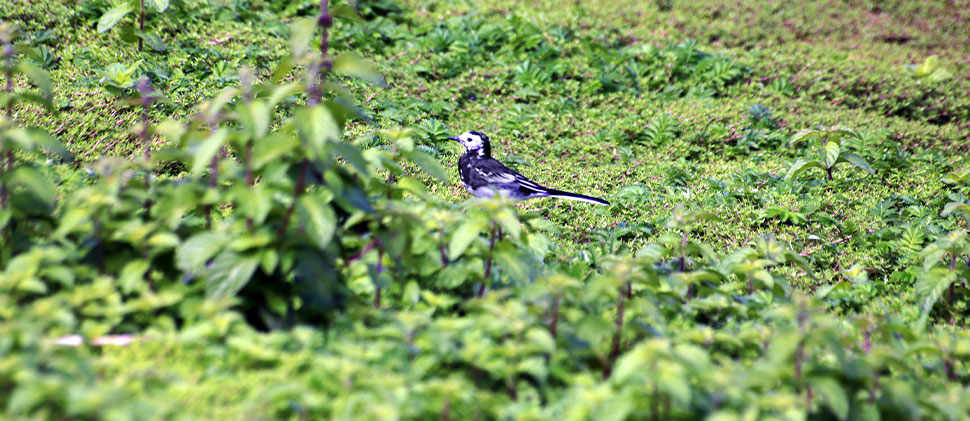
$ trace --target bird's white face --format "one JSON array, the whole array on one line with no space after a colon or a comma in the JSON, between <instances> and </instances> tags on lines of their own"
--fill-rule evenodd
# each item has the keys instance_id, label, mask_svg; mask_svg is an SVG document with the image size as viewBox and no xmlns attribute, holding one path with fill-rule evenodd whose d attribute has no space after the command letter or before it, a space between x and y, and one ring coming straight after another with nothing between
<instances>
[{"instance_id":1,"label":"bird's white face","mask_svg":"<svg viewBox=\"0 0 970 421\"><path fill-rule=\"evenodd\" d=\"M477 134L470 132L466 132L458 137L460 143L466 147L466 149L470 151L480 149L484 146L484 142L481 136Z\"/></svg>"},{"instance_id":2,"label":"bird's white face","mask_svg":"<svg viewBox=\"0 0 970 421\"><path fill-rule=\"evenodd\" d=\"M485 153L488 149L488 137L481 133L472 131L468 131L457 137L450 137L449 139L457 141L465 146L467 151L478 151L480 155Z\"/></svg>"}]
</instances>

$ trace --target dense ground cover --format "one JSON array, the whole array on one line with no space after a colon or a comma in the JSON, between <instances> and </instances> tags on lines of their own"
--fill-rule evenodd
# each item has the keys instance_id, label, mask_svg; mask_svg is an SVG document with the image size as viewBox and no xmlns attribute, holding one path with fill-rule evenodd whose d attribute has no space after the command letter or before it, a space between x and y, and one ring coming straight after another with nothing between
<instances>
[{"instance_id":1,"label":"dense ground cover","mask_svg":"<svg viewBox=\"0 0 970 421\"><path fill-rule=\"evenodd\" d=\"M327 83L314 82L321 71L315 1L149 1L143 32L135 29L137 7L110 29L104 16L119 6L97 0L70 3L1 1L3 20L23 30L7 56L3 152L11 151L5 169L0 327L0 402L12 417L151 418L574 419L965 419L970 408L967 291L970 99L968 8L944 2L799 3L641 2L363 2L354 9L335 4L326 60L335 60ZM453 167L462 150L444 139L469 129L489 134L495 156L539 182L609 199L609 208L543 199L514 205L467 200ZM108 333L132 333L145 340L120 348L54 346L48 339L74 331L91 338ZM45 84L41 69L51 76L48 108L39 105ZM55 149L48 132L73 154L41 154ZM792 167L818 157L820 164L795 173ZM376 70L347 53L356 52L377 66Z\"/></svg>"}]
</instances>

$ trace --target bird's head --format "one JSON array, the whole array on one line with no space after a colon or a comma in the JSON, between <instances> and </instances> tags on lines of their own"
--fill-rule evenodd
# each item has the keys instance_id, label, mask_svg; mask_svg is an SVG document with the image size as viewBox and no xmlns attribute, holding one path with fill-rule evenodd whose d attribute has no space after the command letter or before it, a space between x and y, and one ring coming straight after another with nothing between
<instances>
[{"instance_id":1,"label":"bird's head","mask_svg":"<svg viewBox=\"0 0 970 421\"><path fill-rule=\"evenodd\" d=\"M490 157L490 145L488 137L482 133L474 131L468 131L457 137L449 137L448 139L456 141L462 144L468 152L476 152L479 156L486 157Z\"/></svg>"}]
</instances>

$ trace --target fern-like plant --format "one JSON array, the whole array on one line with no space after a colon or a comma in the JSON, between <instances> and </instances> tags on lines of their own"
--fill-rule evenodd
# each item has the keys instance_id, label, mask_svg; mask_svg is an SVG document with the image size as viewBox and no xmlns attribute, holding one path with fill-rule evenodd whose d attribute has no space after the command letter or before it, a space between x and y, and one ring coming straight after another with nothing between
<instances>
[{"instance_id":1,"label":"fern-like plant","mask_svg":"<svg viewBox=\"0 0 970 421\"><path fill-rule=\"evenodd\" d=\"M662 114L649 123L645 130L644 135L647 140L654 144L661 144L675 139L679 134L679 122L672 117L666 114Z\"/></svg>"},{"instance_id":2,"label":"fern-like plant","mask_svg":"<svg viewBox=\"0 0 970 421\"><path fill-rule=\"evenodd\" d=\"M792 144L817 136L821 141L821 159L809 160L801 158L796 161L789 170L786 179L793 179L812 168L817 168L826 172L828 180L833 180L833 170L836 165L843 163L848 163L871 174L875 172L867 161L859 155L848 151L846 140L862 138L859 133L845 128L835 127L834 128L817 130L811 129L803 129L796 133L791 140Z\"/></svg>"},{"instance_id":3,"label":"fern-like plant","mask_svg":"<svg viewBox=\"0 0 970 421\"><path fill-rule=\"evenodd\" d=\"M950 196L954 200L946 204L941 212L941 216L945 217L955 213L961 213L970 220L970 204L965 198L962 193L956 193ZM954 172L944 177L942 181L947 184L952 185L955 189L970 188L970 168Z\"/></svg>"},{"instance_id":4,"label":"fern-like plant","mask_svg":"<svg viewBox=\"0 0 970 421\"><path fill-rule=\"evenodd\" d=\"M956 286L970 281L970 266L964 263L963 258L970 253L970 242L965 231L957 230L939 238L933 243L927 246L921 254L924 260L922 273L917 280L915 287L919 300L921 316L918 326L924 326L930 312L938 300L948 291L948 307L952 308Z\"/></svg>"}]
</instances>

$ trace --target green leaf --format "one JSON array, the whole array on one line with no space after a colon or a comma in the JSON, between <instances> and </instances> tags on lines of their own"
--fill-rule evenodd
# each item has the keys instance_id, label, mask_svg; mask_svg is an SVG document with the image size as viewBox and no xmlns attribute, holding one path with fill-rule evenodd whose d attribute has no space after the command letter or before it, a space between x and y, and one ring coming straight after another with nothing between
<instances>
[{"instance_id":1,"label":"green leaf","mask_svg":"<svg viewBox=\"0 0 970 421\"><path fill-rule=\"evenodd\" d=\"M229 133L227 128L220 128L201 141L189 146L188 150L192 157L192 166L190 170L191 175L197 177L201 175L210 165L212 160L218 153L225 144Z\"/></svg>"},{"instance_id":2,"label":"green leaf","mask_svg":"<svg viewBox=\"0 0 970 421\"><path fill-rule=\"evenodd\" d=\"M426 153L415 149L406 154L408 158L415 163L427 173L445 184L449 181L446 170L444 168L437 159Z\"/></svg>"},{"instance_id":3,"label":"green leaf","mask_svg":"<svg viewBox=\"0 0 970 421\"><path fill-rule=\"evenodd\" d=\"M477 218L468 218L459 226L453 234L449 243L448 254L449 260L453 260L462 255L468 248L475 239L477 239L485 224Z\"/></svg>"},{"instance_id":4,"label":"green leaf","mask_svg":"<svg viewBox=\"0 0 970 421\"><path fill-rule=\"evenodd\" d=\"M203 232L192 237L185 241L181 246L176 249L175 258L176 266L182 271L186 273L198 273L203 270L207 262L221 250L229 240L225 234L217 232Z\"/></svg>"},{"instance_id":5,"label":"green leaf","mask_svg":"<svg viewBox=\"0 0 970 421\"><path fill-rule=\"evenodd\" d=\"M144 41L153 51L158 52L164 52L168 50L168 48L164 41L158 36L154 34L148 33L137 33L136 35Z\"/></svg>"},{"instance_id":6,"label":"green leaf","mask_svg":"<svg viewBox=\"0 0 970 421\"><path fill-rule=\"evenodd\" d=\"M118 282L123 293L130 293L142 289L140 286L145 286L144 279L145 274L149 271L150 265L147 260L139 259L128 262L120 272Z\"/></svg>"},{"instance_id":7,"label":"green leaf","mask_svg":"<svg viewBox=\"0 0 970 421\"><path fill-rule=\"evenodd\" d=\"M308 51L311 42L318 27L315 18L303 18L294 21L290 27L291 36L290 40L293 57L299 57Z\"/></svg>"},{"instance_id":8,"label":"green leaf","mask_svg":"<svg viewBox=\"0 0 970 421\"><path fill-rule=\"evenodd\" d=\"M98 33L103 33L109 30L113 27L130 12L133 10L129 3L125 2L107 11L99 20L97 27Z\"/></svg>"},{"instance_id":9,"label":"green leaf","mask_svg":"<svg viewBox=\"0 0 970 421\"><path fill-rule=\"evenodd\" d=\"M834 379L830 377L814 377L809 379L813 392L818 394L829 408L839 420L846 420L850 409L848 398L845 391L839 383Z\"/></svg>"},{"instance_id":10,"label":"green leaf","mask_svg":"<svg viewBox=\"0 0 970 421\"><path fill-rule=\"evenodd\" d=\"M352 144L344 142L336 142L332 144L335 153L342 157L361 174L370 174L367 162L364 158L362 153L358 147Z\"/></svg>"},{"instance_id":11,"label":"green leaf","mask_svg":"<svg viewBox=\"0 0 970 421\"><path fill-rule=\"evenodd\" d=\"M963 212L970 215L970 204L958 202L948 202L944 207L940 215L944 217L948 216L956 212Z\"/></svg>"},{"instance_id":12,"label":"green leaf","mask_svg":"<svg viewBox=\"0 0 970 421\"><path fill-rule=\"evenodd\" d=\"M790 141L793 144L814 136L815 137L822 137L818 130L810 129L801 129L793 135Z\"/></svg>"},{"instance_id":13,"label":"green leaf","mask_svg":"<svg viewBox=\"0 0 970 421\"><path fill-rule=\"evenodd\" d=\"M325 144L329 141L335 142L340 140L341 134L339 127L337 123L329 109L322 105L317 105L311 108L298 110L297 119L297 126L300 137L304 144L309 150L311 157L319 157L323 153Z\"/></svg>"},{"instance_id":14,"label":"green leaf","mask_svg":"<svg viewBox=\"0 0 970 421\"><path fill-rule=\"evenodd\" d=\"M53 91L53 86L49 76L45 71L35 66L25 63L21 63L17 65L17 70L26 76L30 82L37 86L40 89L47 95L52 95Z\"/></svg>"},{"instance_id":15,"label":"green leaf","mask_svg":"<svg viewBox=\"0 0 970 421\"><path fill-rule=\"evenodd\" d=\"M15 184L21 184L26 188L27 192L42 202L49 207L55 205L56 195L56 187L48 178L32 167L20 166L11 174L11 181Z\"/></svg>"},{"instance_id":16,"label":"green leaf","mask_svg":"<svg viewBox=\"0 0 970 421\"><path fill-rule=\"evenodd\" d=\"M790 168L787 175L786 174L786 179L791 180L796 178L802 173L811 168L818 168L824 170L826 169L825 165L821 162L816 160L812 160L798 159Z\"/></svg>"},{"instance_id":17,"label":"green leaf","mask_svg":"<svg viewBox=\"0 0 970 421\"><path fill-rule=\"evenodd\" d=\"M839 157L841 154L841 145L837 142L831 140L825 144L823 148L824 152L824 157L823 161L825 165L825 167L830 168L837 162Z\"/></svg>"},{"instance_id":18,"label":"green leaf","mask_svg":"<svg viewBox=\"0 0 970 421\"><path fill-rule=\"evenodd\" d=\"M836 162L846 162L852 164L858 168L863 170L870 174L874 174L875 172L865 159L858 155L854 153L843 153Z\"/></svg>"},{"instance_id":19,"label":"green leaf","mask_svg":"<svg viewBox=\"0 0 970 421\"><path fill-rule=\"evenodd\" d=\"M346 19L356 23L360 23L364 21L363 20L354 8L348 4L340 4L336 6L331 8L330 8L329 12L332 16Z\"/></svg>"},{"instance_id":20,"label":"green leaf","mask_svg":"<svg viewBox=\"0 0 970 421\"><path fill-rule=\"evenodd\" d=\"M504 233L509 234L513 239L517 241L521 238L522 226L518 219L510 209L506 208L498 211L494 216L495 220L502 229Z\"/></svg>"},{"instance_id":21,"label":"green leaf","mask_svg":"<svg viewBox=\"0 0 970 421\"><path fill-rule=\"evenodd\" d=\"M317 247L321 249L326 248L330 243L336 229L336 216L331 206L327 203L329 200L321 198L319 194L314 193L305 195L299 199L299 211L302 219L306 224L306 232Z\"/></svg>"},{"instance_id":22,"label":"green leaf","mask_svg":"<svg viewBox=\"0 0 970 421\"><path fill-rule=\"evenodd\" d=\"M925 324L931 310L950 285L957 280L956 272L943 267L934 267L922 273L918 278L915 285L915 290L920 308L921 317L918 322L917 326L921 329Z\"/></svg>"},{"instance_id":23,"label":"green leaf","mask_svg":"<svg viewBox=\"0 0 970 421\"><path fill-rule=\"evenodd\" d=\"M169 0L145 0L145 3L160 13L164 12L169 6Z\"/></svg>"},{"instance_id":24,"label":"green leaf","mask_svg":"<svg viewBox=\"0 0 970 421\"><path fill-rule=\"evenodd\" d=\"M207 296L216 299L234 296L250 281L260 261L259 254L250 256L237 254L226 249L214 259L206 274L207 276L205 285Z\"/></svg>"},{"instance_id":25,"label":"green leaf","mask_svg":"<svg viewBox=\"0 0 970 421\"><path fill-rule=\"evenodd\" d=\"M238 110L238 117L241 123L249 129L249 133L252 138L261 138L267 133L271 119L271 114L272 110L269 108L267 103L261 100L254 100L249 103L240 105Z\"/></svg>"},{"instance_id":26,"label":"green leaf","mask_svg":"<svg viewBox=\"0 0 970 421\"><path fill-rule=\"evenodd\" d=\"M252 149L252 166L254 170L259 170L265 165L273 161L299 147L299 141L291 135L280 133L274 133L266 137L256 141Z\"/></svg>"},{"instance_id":27,"label":"green leaf","mask_svg":"<svg viewBox=\"0 0 970 421\"><path fill-rule=\"evenodd\" d=\"M336 72L351 76L382 86L386 86L386 81L383 75L378 72L376 66L366 61L358 55L351 53L343 53L334 60L332 69Z\"/></svg>"}]
</instances>

